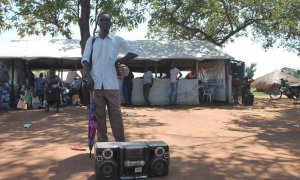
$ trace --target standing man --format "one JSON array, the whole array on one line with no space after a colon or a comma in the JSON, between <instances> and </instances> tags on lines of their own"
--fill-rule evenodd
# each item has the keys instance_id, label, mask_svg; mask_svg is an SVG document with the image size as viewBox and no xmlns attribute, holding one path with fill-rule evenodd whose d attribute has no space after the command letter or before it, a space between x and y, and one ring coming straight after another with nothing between
<instances>
[{"instance_id":1,"label":"standing man","mask_svg":"<svg viewBox=\"0 0 300 180\"><path fill-rule=\"evenodd\" d=\"M128 106L132 105L132 94L133 84L132 80L134 79L134 74L133 76L132 70L131 72L130 70L128 75L124 77L123 81L123 85L122 90L123 88L123 93L125 104L126 105L130 105Z\"/></svg>"},{"instance_id":2,"label":"standing man","mask_svg":"<svg viewBox=\"0 0 300 180\"><path fill-rule=\"evenodd\" d=\"M110 14L103 12L98 15L97 21L100 31L92 46L93 37L91 37L87 40L83 56L81 61L87 77L87 86L90 90L94 90L93 97L96 104L96 114L98 121L97 138L99 142L104 142L108 141L106 121L106 106L107 106L110 123L115 141L120 142L125 141L123 121L121 112L119 86L115 64L119 63L124 64L128 61L133 59L138 56L132 47L122 38L109 32L112 23ZM117 60L117 56L121 49L128 53L124 57ZM90 63L90 54L92 57Z\"/></svg>"},{"instance_id":3,"label":"standing man","mask_svg":"<svg viewBox=\"0 0 300 180\"><path fill-rule=\"evenodd\" d=\"M171 83L170 81L169 98L169 104L170 106L178 104L177 103L177 95L178 81L180 77L181 79L182 75L182 74L179 69L175 67L175 63L173 63L171 64L170 75L170 79ZM178 76L179 73L179 78Z\"/></svg>"},{"instance_id":4,"label":"standing man","mask_svg":"<svg viewBox=\"0 0 300 180\"><path fill-rule=\"evenodd\" d=\"M143 77L143 89L144 101L144 105L146 106L150 106L151 104L149 100L149 97L150 89L152 86L153 82L153 78L152 71L149 70L147 65L146 67L145 65L145 69Z\"/></svg>"}]
</instances>

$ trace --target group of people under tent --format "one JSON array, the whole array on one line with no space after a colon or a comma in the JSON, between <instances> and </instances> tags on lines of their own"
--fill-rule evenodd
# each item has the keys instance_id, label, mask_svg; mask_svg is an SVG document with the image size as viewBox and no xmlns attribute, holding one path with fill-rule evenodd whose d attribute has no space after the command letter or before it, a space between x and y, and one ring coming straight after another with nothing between
<instances>
[{"instance_id":1,"label":"group of people under tent","mask_svg":"<svg viewBox=\"0 0 300 180\"><path fill-rule=\"evenodd\" d=\"M177 97L178 81L182 76L182 74L180 70L176 67L174 63L172 63L171 68L169 72L170 83L169 90L169 105L172 106L177 104ZM147 65L146 65L144 69L143 78L142 76L143 82L143 89L144 105L147 106L151 106L151 103L149 99L149 94L154 82L153 74L152 72ZM134 79L134 75L130 70L128 74L128 75L123 78L123 83L122 90L124 98L124 105L128 106L133 105L132 102L132 93L133 85L132 80Z\"/></svg>"},{"instance_id":2,"label":"group of people under tent","mask_svg":"<svg viewBox=\"0 0 300 180\"><path fill-rule=\"evenodd\" d=\"M81 77L77 76L74 78L73 82L69 83L63 82L60 77L56 74L56 70L52 68L49 70L40 72L36 78L35 75L29 67L25 67L24 80L19 81L23 82L18 91L18 101L16 107L20 109L39 109L43 108L48 107L53 104L60 106L63 104L66 105L81 105L80 98L79 96L82 82Z\"/></svg>"}]
</instances>

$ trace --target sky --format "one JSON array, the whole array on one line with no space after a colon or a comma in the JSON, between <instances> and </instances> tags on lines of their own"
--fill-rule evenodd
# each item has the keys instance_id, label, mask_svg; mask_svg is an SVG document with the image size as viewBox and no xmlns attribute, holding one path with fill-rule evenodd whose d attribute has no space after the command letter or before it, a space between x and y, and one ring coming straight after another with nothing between
<instances>
[{"instance_id":1,"label":"sky","mask_svg":"<svg viewBox=\"0 0 300 180\"><path fill-rule=\"evenodd\" d=\"M250 38L244 37L236 38L235 41L226 45L222 50L237 60L244 61L248 67L252 63L257 63L254 79L276 70L281 70L281 68L286 67L296 69L300 69L300 56L297 56L296 52L292 53L282 48L272 48L266 51L262 48L261 44L257 42L253 42ZM130 32L124 29L122 29L115 34L117 34L128 40L143 40L147 39L145 36L147 32L147 28L146 23L141 25L136 29ZM5 33L0 34L0 44L8 43L12 40L19 40L20 38L15 31L3 32ZM79 28L75 27L73 29L74 36L72 37L75 39L80 39ZM50 36L43 37L30 36L22 39L50 39ZM57 38L63 38L61 37L54 37Z\"/></svg>"}]
</instances>

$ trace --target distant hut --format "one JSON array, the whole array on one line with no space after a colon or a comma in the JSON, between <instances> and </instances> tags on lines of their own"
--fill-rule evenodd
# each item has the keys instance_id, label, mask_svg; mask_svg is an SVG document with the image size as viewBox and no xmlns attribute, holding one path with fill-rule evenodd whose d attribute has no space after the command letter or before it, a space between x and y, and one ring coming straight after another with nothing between
<instances>
[{"instance_id":1,"label":"distant hut","mask_svg":"<svg viewBox=\"0 0 300 180\"><path fill-rule=\"evenodd\" d=\"M254 82L250 85L253 87L258 91L268 92L272 87L277 86L280 84L280 79L287 79L290 84L296 84L300 83L300 79L299 79L295 77L279 71L280 70L276 70L272 72L258 78L254 80Z\"/></svg>"}]
</instances>

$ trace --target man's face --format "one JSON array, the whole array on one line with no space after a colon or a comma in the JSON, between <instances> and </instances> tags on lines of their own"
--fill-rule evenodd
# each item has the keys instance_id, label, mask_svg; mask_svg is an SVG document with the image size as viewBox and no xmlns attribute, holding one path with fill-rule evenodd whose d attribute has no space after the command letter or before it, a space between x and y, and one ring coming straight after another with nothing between
<instances>
[{"instance_id":1,"label":"man's face","mask_svg":"<svg viewBox=\"0 0 300 180\"><path fill-rule=\"evenodd\" d=\"M98 26L99 26L101 30L109 30L112 23L111 22L111 18L109 14L103 14L99 16L98 22Z\"/></svg>"}]
</instances>

